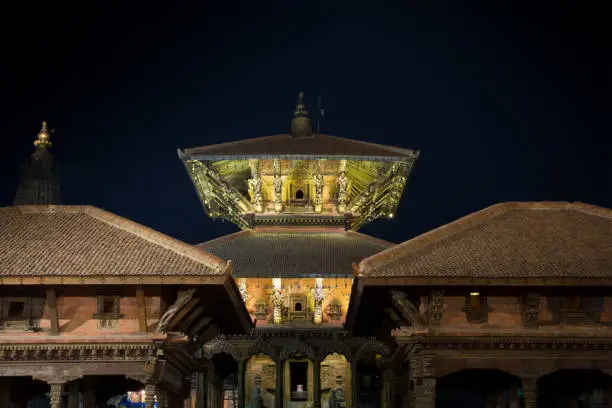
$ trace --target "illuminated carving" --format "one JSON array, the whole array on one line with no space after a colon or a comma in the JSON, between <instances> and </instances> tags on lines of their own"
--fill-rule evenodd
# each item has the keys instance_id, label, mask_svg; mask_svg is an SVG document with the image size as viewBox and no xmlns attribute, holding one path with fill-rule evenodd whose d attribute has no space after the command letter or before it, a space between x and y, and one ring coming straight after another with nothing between
<instances>
[{"instance_id":1,"label":"illuminated carving","mask_svg":"<svg viewBox=\"0 0 612 408\"><path fill-rule=\"evenodd\" d=\"M263 204L262 189L262 184L260 170L260 161L256 159L249 160L249 164L251 171L251 179L248 180L253 206L254 211L259 212L263 212L262 202Z\"/></svg>"},{"instance_id":2,"label":"illuminated carving","mask_svg":"<svg viewBox=\"0 0 612 408\"><path fill-rule=\"evenodd\" d=\"M281 167L281 162L278 158L273 160L274 176L273 180L274 192L274 207L276 212L279 213L282 211L282 190Z\"/></svg>"},{"instance_id":3,"label":"illuminated carving","mask_svg":"<svg viewBox=\"0 0 612 408\"><path fill-rule=\"evenodd\" d=\"M238 287L242 298L245 303L245 305L250 296L249 295L247 289L247 279L245 278L240 278L238 281Z\"/></svg>"},{"instance_id":4,"label":"illuminated carving","mask_svg":"<svg viewBox=\"0 0 612 408\"><path fill-rule=\"evenodd\" d=\"M315 202L314 200L315 212L319 213L322 211L323 197L323 191L324 181L323 176L321 173L321 168L320 163L317 163L315 174L313 179L313 183L315 188Z\"/></svg>"},{"instance_id":5,"label":"illuminated carving","mask_svg":"<svg viewBox=\"0 0 612 408\"><path fill-rule=\"evenodd\" d=\"M324 299L323 286L323 278L315 278L314 296L315 310L314 320L315 324L320 324L322 321L322 304Z\"/></svg>"},{"instance_id":6,"label":"illuminated carving","mask_svg":"<svg viewBox=\"0 0 612 408\"><path fill-rule=\"evenodd\" d=\"M281 278L272 278L273 291L271 295L271 299L273 304L273 319L275 324L279 324L282 323L282 310L284 302L284 299L282 291L282 282Z\"/></svg>"},{"instance_id":7,"label":"illuminated carving","mask_svg":"<svg viewBox=\"0 0 612 408\"><path fill-rule=\"evenodd\" d=\"M337 185L338 189L337 196L337 206L338 212L342 213L346 210L347 193L348 179L346 175L346 160L340 160L339 171L337 178Z\"/></svg>"}]
</instances>

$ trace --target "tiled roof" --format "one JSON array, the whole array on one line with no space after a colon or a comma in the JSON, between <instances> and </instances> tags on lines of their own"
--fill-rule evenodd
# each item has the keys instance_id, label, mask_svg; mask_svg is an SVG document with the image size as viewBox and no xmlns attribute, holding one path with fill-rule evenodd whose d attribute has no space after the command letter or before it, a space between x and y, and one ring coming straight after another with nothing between
<instances>
[{"instance_id":1,"label":"tiled roof","mask_svg":"<svg viewBox=\"0 0 612 408\"><path fill-rule=\"evenodd\" d=\"M363 260L358 266L360 276L377 277L473 277L477 278L570 277L612 278L612 210L581 203L548 202L536 203L500 203L472 214Z\"/></svg>"},{"instance_id":2,"label":"tiled roof","mask_svg":"<svg viewBox=\"0 0 612 408\"><path fill-rule=\"evenodd\" d=\"M388 146L315 133L310 137L297 138L287 134L248 139L212 145L179 150L179 156L184 159L216 160L232 158L265 157L301 158L305 159L310 157L347 158L364 159L369 158L381 160L397 160L417 157L419 151Z\"/></svg>"},{"instance_id":3,"label":"tiled roof","mask_svg":"<svg viewBox=\"0 0 612 408\"><path fill-rule=\"evenodd\" d=\"M0 277L23 276L89 276L112 275L139 276L180 275L199 276L223 275L227 262L199 249L141 225L100 209L88 206L14 206L0 208Z\"/></svg>"},{"instance_id":4,"label":"tiled roof","mask_svg":"<svg viewBox=\"0 0 612 408\"><path fill-rule=\"evenodd\" d=\"M247 230L201 244L209 253L232 261L232 274L237 277L259 277L292 276L297 277L320 276L353 276L352 264L358 262L362 259L392 246L393 244L362 234L350 231L314 232L291 231L287 228L274 231Z\"/></svg>"}]
</instances>

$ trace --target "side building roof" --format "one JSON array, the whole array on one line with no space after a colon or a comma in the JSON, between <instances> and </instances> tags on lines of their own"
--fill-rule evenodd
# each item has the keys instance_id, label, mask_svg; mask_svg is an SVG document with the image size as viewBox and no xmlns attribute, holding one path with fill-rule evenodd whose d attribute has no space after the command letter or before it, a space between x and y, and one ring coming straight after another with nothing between
<instances>
[{"instance_id":1,"label":"side building roof","mask_svg":"<svg viewBox=\"0 0 612 408\"><path fill-rule=\"evenodd\" d=\"M318 159L341 159L387 161L398 161L416 159L419 154L418 150L406 149L316 133L310 136L297 138L289 134L283 134L247 139L224 143L178 150L179 157L183 160L232 160L254 158L279 158L299 160Z\"/></svg>"},{"instance_id":2,"label":"side building roof","mask_svg":"<svg viewBox=\"0 0 612 408\"><path fill-rule=\"evenodd\" d=\"M358 268L360 278L394 278L489 279L542 278L552 283L551 279L564 278L596 278L612 280L612 210L581 203L557 202L508 202L489 207L431 231L361 261Z\"/></svg>"},{"instance_id":3,"label":"side building roof","mask_svg":"<svg viewBox=\"0 0 612 408\"><path fill-rule=\"evenodd\" d=\"M394 244L366 235L351 231L303 231L278 228L279 229L253 230L246 230L197 245L212 254L232 261L232 271L235 277L335 277L353 276L353 265L362 259L391 247Z\"/></svg>"},{"instance_id":4,"label":"side building roof","mask_svg":"<svg viewBox=\"0 0 612 408\"><path fill-rule=\"evenodd\" d=\"M173 283L186 282L184 278L191 277L197 283L216 278L224 278L228 268L228 262L197 248L109 212L89 206L66 206L47 205L43 206L16 206L0 208L0 281L6 283L11 280L28 278L53 279L61 278L63 283L68 283L69 278L99 278L107 281L112 278L127 281L132 278L146 278L145 283Z\"/></svg>"}]
</instances>

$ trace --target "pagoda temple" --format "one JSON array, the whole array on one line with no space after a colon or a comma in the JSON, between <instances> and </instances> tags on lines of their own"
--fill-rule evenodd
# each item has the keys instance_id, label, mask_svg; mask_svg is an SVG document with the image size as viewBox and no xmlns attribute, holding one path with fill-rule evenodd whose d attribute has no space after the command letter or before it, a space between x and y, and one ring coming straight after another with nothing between
<instances>
[{"instance_id":1,"label":"pagoda temple","mask_svg":"<svg viewBox=\"0 0 612 408\"><path fill-rule=\"evenodd\" d=\"M225 390L238 390L236 405L243 408L253 397L254 378L261 378L263 405L270 407L301 407L306 403L316 408L329 404L330 397L342 383L343 405L356 405L357 399L379 401L383 383L378 371L382 362L388 366L392 363L391 343L367 337L353 337L343 329L357 262L390 247L391 243L357 232L365 223L393 217L420 152L413 150L342 138L314 132L303 93L300 93L288 133L214 145L184 149L178 151L204 208L209 216L230 221L243 230L199 245L212 255L231 260L232 271L247 308L256 326L249 336L229 336L211 341L202 347L203 356L216 362L226 376ZM369 380L367 386L358 391L361 376Z\"/></svg>"}]
</instances>

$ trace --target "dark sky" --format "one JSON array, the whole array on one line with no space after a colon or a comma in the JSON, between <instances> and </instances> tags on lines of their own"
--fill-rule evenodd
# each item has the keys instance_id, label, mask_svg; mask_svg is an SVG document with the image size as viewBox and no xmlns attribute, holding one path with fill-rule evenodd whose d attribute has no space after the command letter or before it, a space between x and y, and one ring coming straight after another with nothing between
<instances>
[{"instance_id":1,"label":"dark sky","mask_svg":"<svg viewBox=\"0 0 612 408\"><path fill-rule=\"evenodd\" d=\"M338 1L228 2L224 10L193 1L194 6L154 8L109 6L107 1L65 10L53 6L3 11L1 80L3 105L0 130L2 136L0 205L10 205L18 182L18 167L33 150L32 143L43 119L54 129L54 155L61 164L63 203L96 205L193 244L233 231L236 227L207 219L175 149L287 132L298 92L303 90L312 105L321 94L329 121L322 130L335 135L422 150L421 156L395 218L370 225L361 231L398 243L491 204L513 200L569 200L612 207L612 101L609 13L602 2L543 2L541 7L514 2L482 8L457 1L408 2L400 7ZM571 8L565 4L591 4L590 9Z\"/></svg>"}]
</instances>

